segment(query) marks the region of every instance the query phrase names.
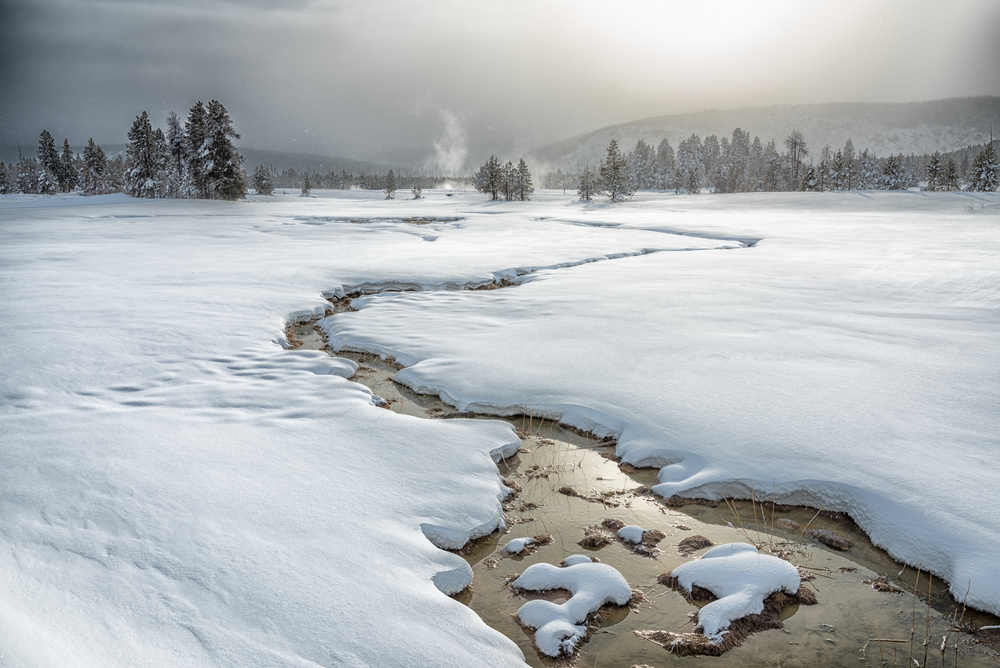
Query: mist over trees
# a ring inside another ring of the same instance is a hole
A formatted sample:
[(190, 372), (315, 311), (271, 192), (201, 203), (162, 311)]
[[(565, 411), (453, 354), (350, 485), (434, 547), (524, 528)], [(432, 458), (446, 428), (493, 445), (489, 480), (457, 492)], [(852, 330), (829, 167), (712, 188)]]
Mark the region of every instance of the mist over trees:
[[(793, 129), (781, 143), (770, 141), (766, 143), (737, 127), (730, 136), (719, 138), (714, 135), (704, 138), (695, 133), (680, 142), (675, 149), (665, 137), (655, 148), (640, 138), (632, 150), (622, 156), (626, 177), (623, 185), (616, 175), (611, 190), (615, 202), (640, 190), (694, 194), (705, 192), (720, 193), (800, 191), (902, 190), (919, 187), (928, 191), (997, 190), (1000, 174), (996, 148), (990, 143), (950, 152), (919, 156), (898, 154), (879, 158), (866, 148), (858, 153), (851, 138), (838, 150), (826, 145), (815, 150), (799, 130)], [(592, 166), (586, 165), (576, 173), (559, 171), (546, 173), (542, 178), (543, 187), (564, 190), (567, 184), (576, 184), (580, 200), (589, 200), (596, 194), (609, 194), (606, 175), (617, 174), (617, 168), (609, 169), (607, 156), (596, 172)]]

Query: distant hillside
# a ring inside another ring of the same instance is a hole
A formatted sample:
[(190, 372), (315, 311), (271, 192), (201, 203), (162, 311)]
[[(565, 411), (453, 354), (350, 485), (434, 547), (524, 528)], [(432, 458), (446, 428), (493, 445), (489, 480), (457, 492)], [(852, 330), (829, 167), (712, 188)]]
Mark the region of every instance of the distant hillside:
[(561, 169), (576, 171), (586, 165), (596, 165), (602, 158), (611, 139), (616, 138), (623, 151), (630, 151), (640, 138), (655, 147), (665, 137), (676, 150), (679, 143), (694, 133), (703, 139), (708, 135), (731, 136), (737, 126), (766, 142), (774, 138), (783, 152), (782, 140), (794, 129), (802, 131), (813, 157), (827, 144), (836, 151), (850, 138), (858, 151), (867, 148), (879, 155), (945, 152), (988, 141), (991, 125), (1000, 136), (1000, 97), (970, 97), (911, 103), (839, 103), (751, 108), (724, 111), (712, 110), (678, 115), (654, 117), (604, 128), (531, 151), (530, 160), (541, 169)]
[(239, 147), (239, 152), (245, 157), (244, 170), (249, 173), (258, 165), (270, 166), (278, 172), (291, 168), (300, 173), (305, 172), (327, 174), (332, 171), (337, 172), (345, 171), (353, 174), (385, 172), (388, 168), (372, 162), (332, 156), (321, 156), (310, 154), (260, 150), (251, 148)]

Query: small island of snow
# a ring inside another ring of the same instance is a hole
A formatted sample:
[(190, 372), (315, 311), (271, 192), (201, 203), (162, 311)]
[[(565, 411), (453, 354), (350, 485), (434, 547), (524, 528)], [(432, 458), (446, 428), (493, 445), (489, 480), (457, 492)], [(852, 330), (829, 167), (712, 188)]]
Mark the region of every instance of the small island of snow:
[(573, 596), (562, 605), (540, 599), (527, 602), (518, 611), (517, 615), (521, 623), (528, 627), (536, 629), (535, 644), (541, 652), (551, 657), (572, 654), (578, 644), (587, 634), (585, 623), (589, 615), (608, 603), (621, 606), (629, 603), (633, 594), (627, 582), (615, 568), (601, 563), (584, 562), (573, 559), (574, 563), (562, 568), (544, 563), (533, 564), (511, 585), (515, 588), (536, 591), (567, 589)]

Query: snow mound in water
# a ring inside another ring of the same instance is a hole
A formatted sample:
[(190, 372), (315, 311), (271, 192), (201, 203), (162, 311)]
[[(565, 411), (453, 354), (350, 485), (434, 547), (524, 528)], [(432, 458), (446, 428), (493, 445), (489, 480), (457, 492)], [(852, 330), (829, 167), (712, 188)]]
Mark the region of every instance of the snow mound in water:
[(517, 615), (523, 625), (536, 629), (535, 643), (540, 651), (551, 657), (572, 654), (580, 640), (586, 636), (587, 630), (583, 624), (589, 615), (605, 604), (626, 605), (631, 598), (631, 590), (626, 580), (615, 568), (605, 564), (588, 562), (569, 565), (563, 568), (544, 563), (531, 565), (513, 584), (517, 588), (535, 591), (566, 589), (572, 593), (572, 597), (564, 603), (558, 604), (544, 600), (529, 601), (519, 609)]
[(644, 529), (636, 525), (628, 525), (617, 531), (617, 536), (622, 540), (630, 543), (637, 544), (641, 543), (645, 532)]
[(686, 592), (690, 593), (694, 585), (711, 591), (718, 599), (701, 608), (698, 614), (699, 623), (705, 636), (713, 643), (720, 644), (731, 622), (748, 615), (761, 613), (764, 608), (764, 599), (772, 593), (780, 590), (794, 595), (800, 587), (800, 576), (792, 564), (776, 557), (759, 554), (754, 546), (743, 543), (730, 543), (717, 546), (710, 550), (700, 559), (686, 563), (673, 569), (671, 573)]
[(529, 537), (517, 538), (506, 543), (502, 549), (503, 552), (511, 554), (519, 554), (524, 551), (525, 548), (536, 542), (533, 538)]

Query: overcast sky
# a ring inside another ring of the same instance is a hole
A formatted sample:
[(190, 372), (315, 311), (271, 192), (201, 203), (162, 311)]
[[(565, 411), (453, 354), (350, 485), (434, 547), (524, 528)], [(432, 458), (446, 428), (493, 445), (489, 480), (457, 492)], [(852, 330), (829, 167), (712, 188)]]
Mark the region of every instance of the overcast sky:
[(974, 95), (1000, 95), (1000, 0), (502, 0), (0, 0), (0, 145), (18, 141), (33, 148), (42, 128), (79, 146), (91, 136), (100, 143), (122, 143), (133, 118), (145, 109), (160, 127), (170, 109), (183, 117), (195, 100), (219, 99), (229, 109), (245, 146), (344, 155), (433, 144), (449, 131), (453, 141), (516, 141), (528, 147), (637, 118), (705, 109), (836, 101), (912, 101)]

